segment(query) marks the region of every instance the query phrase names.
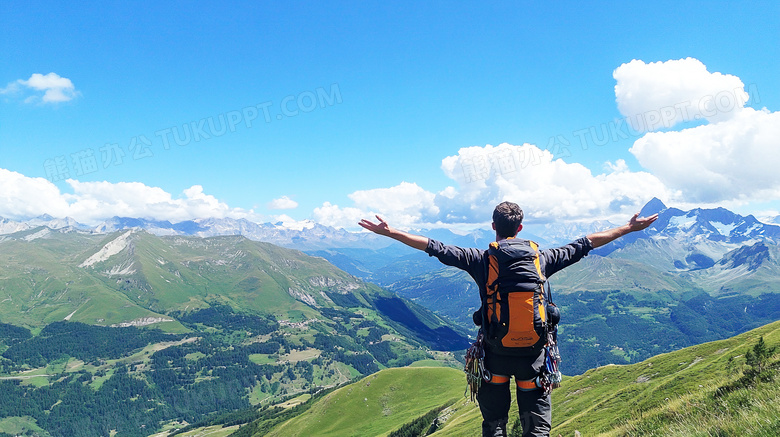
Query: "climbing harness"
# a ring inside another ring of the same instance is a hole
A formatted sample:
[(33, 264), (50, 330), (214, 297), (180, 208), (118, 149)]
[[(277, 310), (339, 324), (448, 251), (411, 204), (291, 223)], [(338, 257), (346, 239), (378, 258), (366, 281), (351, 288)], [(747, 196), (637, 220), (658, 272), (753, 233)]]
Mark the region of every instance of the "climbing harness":
[(489, 382), (492, 377), (491, 373), (484, 367), (484, 337), (481, 329), (476, 340), (469, 348), (466, 353), (465, 359), (466, 363), (464, 369), (466, 374), (467, 384), (466, 393), (470, 392), (471, 401), (474, 402), (478, 391), (483, 381)]
[[(545, 358), (545, 364), (540, 375), (530, 380), (515, 380), (519, 390), (526, 391), (540, 389), (544, 390), (544, 396), (549, 395), (553, 389), (560, 387), (562, 375), (559, 369), (561, 358), (557, 344), (557, 325), (549, 328), (547, 335), (547, 343), (544, 348)], [(509, 376), (492, 374), (484, 365), (484, 336), (480, 329), (477, 339), (466, 352), (464, 372), (466, 373), (467, 387), (464, 395), (470, 394), (471, 401), (474, 402), (482, 382), (501, 384), (509, 382)]]
[(559, 369), (561, 358), (557, 344), (557, 326), (548, 328), (547, 338), (548, 340), (544, 348), (545, 354), (545, 367), (538, 379), (539, 387), (543, 389), (545, 395), (550, 394), (554, 388), (560, 387), (562, 375)]

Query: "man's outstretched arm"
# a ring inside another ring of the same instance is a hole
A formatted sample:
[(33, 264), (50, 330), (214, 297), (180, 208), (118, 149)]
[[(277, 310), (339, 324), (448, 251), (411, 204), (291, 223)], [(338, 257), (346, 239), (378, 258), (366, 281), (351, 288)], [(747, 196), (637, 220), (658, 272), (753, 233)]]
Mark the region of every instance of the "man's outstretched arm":
[(361, 220), (358, 224), (362, 227), (377, 234), (389, 237), (416, 249), (423, 250), (423, 251), (427, 248), (429, 239), (426, 237), (412, 234), (392, 228), (380, 217), (376, 216), (380, 223), (374, 223), (366, 219)]
[(593, 248), (597, 248), (615, 240), (629, 233), (645, 229), (651, 225), (658, 217), (658, 213), (648, 217), (639, 218), (637, 212), (626, 225), (595, 233), (588, 235), (587, 238), (591, 241)]

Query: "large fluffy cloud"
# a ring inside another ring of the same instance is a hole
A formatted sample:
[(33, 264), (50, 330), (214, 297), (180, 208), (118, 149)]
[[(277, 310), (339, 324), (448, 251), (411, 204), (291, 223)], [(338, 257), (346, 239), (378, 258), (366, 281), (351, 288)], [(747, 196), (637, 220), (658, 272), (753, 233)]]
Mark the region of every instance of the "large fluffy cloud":
[(628, 120), (631, 127), (638, 131), (652, 131), (671, 127), (681, 122), (703, 120), (714, 122), (728, 120), (743, 107), (749, 96), (745, 91), (743, 82), (736, 76), (718, 73), (710, 73), (702, 62), (693, 58), (647, 63), (640, 60), (634, 60), (619, 67), (612, 73), (616, 81), (615, 92), (618, 109)]
[(78, 96), (78, 92), (70, 79), (62, 77), (55, 73), (51, 72), (45, 75), (38, 73), (32, 74), (28, 80), (20, 79), (14, 82), (10, 83), (4, 88), (0, 90), (0, 94), (20, 94), (27, 95), (25, 102), (31, 103), (35, 102), (48, 103), (56, 103), (69, 101)]
[(343, 208), (326, 202), (323, 206), (315, 209), (313, 215), (315, 220), (326, 225), (341, 227), (353, 227), (361, 218), (371, 218), (377, 214), (387, 217), (397, 226), (409, 228), (438, 215), (438, 209), (434, 202), (436, 195), (423, 189), (414, 183), (403, 182), (396, 186), (388, 188), (380, 188), (353, 192), (349, 197), (356, 206)]
[[(315, 212), (315, 218), (325, 218), (333, 225), (349, 225), (362, 215), (369, 216), (378, 211), (400, 226), (428, 226), (443, 223), (479, 224), (489, 220), (489, 214), (494, 205), (504, 200), (512, 200), (524, 206), (529, 221), (562, 221), (624, 218), (654, 196), (679, 205), (733, 203), (764, 197), (780, 198), (780, 177), (776, 172), (780, 157), (775, 151), (780, 135), (780, 115), (744, 107), (749, 97), (741, 80), (736, 76), (709, 71), (698, 59), (688, 58), (661, 62), (634, 60), (618, 67), (614, 72), (617, 108), (635, 131), (648, 132), (629, 149), (647, 171), (630, 171), (625, 162), (606, 163), (603, 172), (596, 174), (582, 165), (553, 158), (552, 154), (530, 144), (462, 148), (456, 155), (443, 158), (442, 170), (455, 184), (435, 194), (411, 184), (353, 193), (354, 205), (347, 208), (326, 204)], [(672, 127), (685, 122), (697, 122), (698, 126), (671, 132)]]
[(780, 144), (780, 113), (744, 108), (729, 120), (677, 131), (649, 133), (635, 142), (630, 150), (638, 159), (641, 165), (651, 171), (669, 186), (680, 190), (688, 202), (718, 202), (780, 199), (780, 154), (777, 149)]
[(204, 194), (202, 186), (196, 185), (184, 190), (182, 198), (175, 198), (169, 193), (158, 187), (151, 187), (139, 182), (122, 182), (118, 183), (100, 182), (81, 182), (74, 180), (67, 180), (75, 192), (71, 195), (66, 195), (70, 202), (68, 215), (79, 221), (93, 223), (109, 216), (142, 217), (170, 220), (176, 222), (195, 218), (237, 216), (245, 216), (246, 212), (231, 208), (211, 195)]
[(676, 131), (650, 132), (638, 139), (630, 150), (637, 158), (642, 166), (650, 171), (673, 190), (678, 190), (687, 203), (704, 203), (745, 202), (753, 200), (774, 200), (780, 198), (780, 177), (777, 172), (780, 159), (777, 149), (780, 144), (780, 114), (744, 106), (749, 97), (741, 80), (735, 76), (707, 71), (706, 65), (695, 59), (685, 59), (651, 63), (635, 60), (621, 66), (613, 72), (617, 83), (615, 90), (618, 108), (628, 119), (630, 123), (641, 130), (651, 131), (670, 127), (682, 121), (701, 120), (701, 125)]
[[(442, 170), (455, 184), (435, 194), (416, 186), (401, 185), (388, 189), (352, 193), (354, 205), (347, 208), (326, 204), (318, 212), (335, 224), (348, 225), (360, 216), (378, 212), (400, 226), (485, 223), (494, 205), (507, 199), (522, 205), (530, 222), (564, 221), (625, 218), (653, 196), (680, 206), (733, 205), (759, 199), (780, 200), (780, 156), (777, 152), (780, 135), (780, 114), (744, 107), (749, 98), (742, 81), (736, 76), (710, 71), (696, 58), (651, 63), (635, 60), (620, 66), (614, 72), (617, 108), (635, 131), (647, 133), (636, 141), (630, 150), (647, 171), (630, 171), (625, 162), (606, 163), (603, 172), (596, 174), (582, 165), (553, 158), (552, 154), (530, 144), (462, 148), (456, 155), (443, 158)], [(675, 131), (670, 129), (684, 122), (695, 122), (693, 127)]]
[(502, 144), (498, 146), (471, 147), (460, 149), (457, 155), (447, 157), (442, 160), (442, 171), (458, 185), (448, 187), (438, 193), (429, 192), (414, 184), (404, 183), (391, 188), (355, 192), (350, 197), (354, 202), (354, 206), (343, 208), (327, 203), (315, 211), (315, 219), (333, 226), (353, 226), (359, 219), (379, 214), (397, 226), (407, 228), (459, 224), (472, 226), (490, 221), (490, 215), (494, 206), (504, 200), (516, 201), (525, 209), (528, 222), (545, 222), (557, 220), (585, 220), (617, 218), (624, 220), (654, 196), (667, 199), (673, 196), (657, 178), (647, 172), (631, 172), (623, 161), (606, 166), (604, 173), (594, 175), (588, 168), (576, 163), (567, 163), (560, 159), (553, 159), (552, 154), (533, 145), (525, 144), (521, 146)]
[(451, 188), (440, 194), (438, 200), (446, 214), (442, 219), (463, 222), (483, 220), (495, 204), (505, 200), (517, 202), (523, 206), (529, 219), (535, 221), (574, 220), (605, 218), (630, 214), (654, 196), (668, 199), (671, 195), (660, 181), (648, 172), (631, 172), (622, 161), (605, 166), (605, 173), (595, 174), (579, 163), (568, 163), (560, 159), (554, 159), (550, 152), (529, 144), (518, 146), (503, 144), (499, 146), (472, 147), (459, 150), (458, 155), (445, 158), (442, 163), (442, 168), (447, 176), (458, 182), (459, 190)]
[(362, 218), (373, 218), (373, 215), (379, 213), (376, 211), (365, 210), (355, 207), (342, 207), (325, 201), (322, 206), (314, 209), (312, 216), (315, 221), (324, 225), (336, 227), (353, 228)]

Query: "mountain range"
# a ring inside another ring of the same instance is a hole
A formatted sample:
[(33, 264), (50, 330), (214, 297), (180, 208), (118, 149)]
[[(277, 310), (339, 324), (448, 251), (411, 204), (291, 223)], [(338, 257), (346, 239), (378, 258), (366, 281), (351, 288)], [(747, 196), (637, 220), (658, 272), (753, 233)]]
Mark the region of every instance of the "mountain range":
[[(748, 294), (754, 296), (776, 290), (773, 279), (779, 271), (777, 248), (780, 238), (780, 226), (761, 222), (752, 216), (741, 216), (723, 208), (683, 210), (668, 207), (655, 197), (642, 208), (640, 215), (644, 216), (659, 213), (659, 219), (647, 230), (631, 234), (592, 252), (589, 258), (557, 275), (553, 285), (562, 292), (619, 289), (628, 292), (646, 289), (654, 291), (663, 290), (676, 294), (705, 292), (714, 296)], [(68, 218), (60, 219), (42, 216), (26, 221), (0, 220), (0, 240), (15, 232), (38, 230), (23, 237), (33, 240), (39, 234), (54, 231), (98, 235), (130, 229), (142, 229), (156, 236), (193, 236), (202, 237), (240, 235), (248, 239), (300, 250), (325, 259), (353, 276), (402, 292), (410, 287), (424, 294), (439, 295), (438, 289), (424, 286), (432, 281), (446, 283), (455, 288), (454, 294), (466, 296), (471, 294), (457, 283), (462, 279), (454, 273), (448, 273), (441, 278), (431, 275), (443, 268), (438, 262), (392, 240), (365, 232), (351, 232), (310, 222), (257, 224), (244, 219), (199, 219), (175, 223), (138, 218), (113, 218), (91, 228)], [(615, 226), (602, 221), (591, 223), (527, 225), (519, 236), (539, 242), (542, 247), (554, 247), (589, 233)], [(413, 231), (447, 243), (465, 247), (486, 247), (494, 236), (486, 230), (475, 230), (465, 234), (457, 234), (445, 229)], [(411, 292), (406, 294), (424, 304), (428, 301)], [(431, 308), (441, 308), (440, 304), (430, 303)], [(463, 308), (473, 308), (473, 300)], [(633, 274), (618, 274), (626, 270)]]
[[(631, 234), (593, 251), (588, 258), (554, 276), (553, 287), (560, 293), (619, 290), (639, 298), (653, 292), (652, 300), (670, 302), (704, 293), (716, 297), (749, 295), (754, 297), (778, 291), (774, 280), (780, 272), (778, 248), (780, 240), (780, 226), (761, 222), (752, 216), (741, 216), (723, 208), (683, 210), (668, 207), (655, 197), (642, 208), (640, 215), (660, 214), (658, 220), (647, 230)], [(113, 218), (91, 228), (71, 220), (43, 216), (25, 221), (0, 220), (0, 241), (13, 232), (29, 232), (21, 238), (32, 239), (52, 231), (96, 236), (129, 229), (142, 229), (156, 236), (195, 236), (200, 237), (240, 235), (248, 239), (304, 251), (310, 255), (324, 258), (337, 267), (356, 277), (389, 288), (470, 328), (470, 312), (479, 305), (470, 279), (456, 271), (442, 268), (438, 261), (389, 239), (365, 232), (351, 232), (310, 222), (257, 224), (244, 219), (199, 219), (175, 223), (137, 218)], [(519, 236), (538, 241), (543, 248), (560, 245), (586, 234), (616, 225), (602, 221), (591, 223), (527, 225)], [(457, 234), (445, 229), (413, 231), (447, 243), (467, 247), (486, 247), (494, 236), (486, 230), (475, 230), (465, 234)]]
[[(149, 435), (137, 426), (153, 429), (175, 429), (202, 418), (214, 418), (227, 411), (237, 416), (287, 397), (317, 392), (387, 367), (430, 362), (458, 364), (450, 350), (462, 350), (473, 327), (470, 314), (479, 304), (475, 284), (461, 271), (441, 267), (435, 259), (372, 234), (350, 232), (317, 225), (254, 224), (245, 220), (207, 219), (176, 223), (119, 217), (92, 228), (68, 219), (41, 217), (23, 222), (0, 219), (0, 414), (33, 434), (54, 436)], [(573, 376), (609, 363), (635, 363), (663, 352), (735, 335), (780, 318), (780, 297), (776, 285), (780, 270), (779, 227), (720, 209), (681, 211), (654, 199), (643, 208), (642, 215), (659, 212), (659, 220), (650, 228), (592, 252), (588, 257), (553, 277), (554, 299), (564, 315), (558, 332), (565, 374)], [(529, 227), (522, 232), (528, 238), (546, 235), (545, 248), (612, 225), (601, 222), (580, 225)], [(485, 248), (493, 236), (484, 229), (460, 235), (446, 230), (417, 231), (450, 244)], [(101, 409), (106, 405), (122, 405), (110, 415)]]
[(204, 218), (173, 223), (169, 221), (127, 217), (113, 217), (95, 226), (86, 225), (69, 218), (55, 218), (48, 215), (43, 215), (26, 220), (16, 221), (0, 217), (0, 235), (4, 235), (40, 227), (46, 227), (53, 230), (100, 234), (104, 234), (137, 227), (157, 236), (189, 236), (206, 237), (232, 235), (240, 235), (252, 240), (265, 242), (301, 250), (313, 250), (334, 247), (365, 248), (382, 248), (390, 243), (374, 235), (354, 233), (308, 221), (287, 224), (283, 222), (271, 223), (257, 223), (244, 219), (222, 218)]

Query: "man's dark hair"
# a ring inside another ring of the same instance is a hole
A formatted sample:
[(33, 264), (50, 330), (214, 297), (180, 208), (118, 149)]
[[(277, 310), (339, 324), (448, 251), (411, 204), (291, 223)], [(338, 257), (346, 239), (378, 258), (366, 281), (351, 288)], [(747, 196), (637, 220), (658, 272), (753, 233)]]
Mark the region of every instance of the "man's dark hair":
[(505, 201), (496, 206), (493, 213), (493, 222), (495, 225), (497, 236), (501, 238), (507, 238), (516, 236), (519, 227), (522, 223), (523, 217), (523, 212), (519, 205), (512, 202)]

